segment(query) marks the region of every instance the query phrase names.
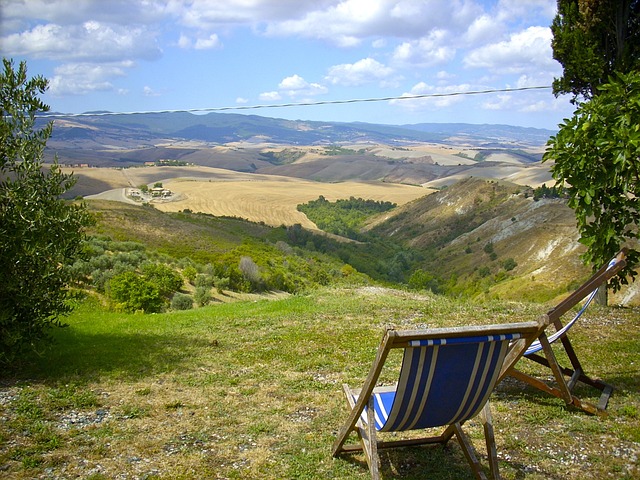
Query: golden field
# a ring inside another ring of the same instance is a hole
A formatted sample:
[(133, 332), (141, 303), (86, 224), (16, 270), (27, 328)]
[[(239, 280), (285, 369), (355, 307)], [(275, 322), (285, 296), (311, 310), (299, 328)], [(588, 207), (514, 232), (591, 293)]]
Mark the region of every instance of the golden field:
[(402, 205), (435, 191), (426, 187), (376, 182), (362, 182), (354, 181), (327, 183), (283, 176), (237, 172), (222, 168), (195, 167), (153, 167), (126, 169), (122, 170), (94, 168), (76, 169), (75, 174), (79, 179), (79, 187), (99, 179), (101, 184), (108, 187), (103, 191), (85, 197), (127, 201), (124, 192), (126, 188), (158, 182), (173, 192), (172, 198), (165, 200), (154, 199), (152, 203), (158, 210), (170, 212), (188, 210), (219, 216), (237, 217), (274, 226), (299, 224), (312, 229), (317, 228), (305, 215), (296, 209), (297, 205), (316, 199), (321, 195), (330, 201), (352, 197), (391, 202)]
[(321, 195), (330, 201), (352, 197), (383, 201), (388, 201), (401, 205), (433, 192), (423, 187), (393, 184), (356, 182), (324, 183), (286, 177), (260, 175), (261, 179), (244, 179), (224, 181), (212, 181), (177, 179), (165, 182), (164, 187), (174, 192), (177, 200), (155, 203), (159, 210), (173, 212), (185, 209), (217, 216), (227, 216), (238, 217), (274, 226), (300, 224), (305, 227), (315, 229), (316, 225), (296, 209), (297, 205), (316, 199)]

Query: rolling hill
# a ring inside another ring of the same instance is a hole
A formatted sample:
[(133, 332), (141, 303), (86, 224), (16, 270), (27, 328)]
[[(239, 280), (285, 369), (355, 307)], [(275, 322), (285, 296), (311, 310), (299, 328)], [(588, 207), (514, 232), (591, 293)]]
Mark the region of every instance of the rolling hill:
[(356, 123), (294, 121), (249, 115), (211, 113), (203, 116), (186, 113), (159, 113), (157, 114), (62, 116), (41, 117), (38, 121), (54, 120), (54, 129), (46, 153), (49, 160), (57, 155), (59, 162), (77, 169), (86, 167), (127, 168), (148, 165), (191, 165), (226, 169), (241, 172), (278, 175), (327, 182), (338, 182), (350, 180), (376, 181), (440, 187), (471, 175), (538, 184), (550, 180), (547, 168), (539, 169), (545, 143), (554, 131), (497, 125), (425, 124), (399, 126)]

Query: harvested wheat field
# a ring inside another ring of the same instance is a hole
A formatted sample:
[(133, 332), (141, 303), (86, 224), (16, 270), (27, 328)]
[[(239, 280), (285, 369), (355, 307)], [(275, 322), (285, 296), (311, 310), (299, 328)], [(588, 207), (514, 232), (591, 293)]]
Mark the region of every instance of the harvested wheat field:
[(378, 183), (351, 182), (331, 183), (323, 183), (286, 177), (263, 175), (247, 175), (242, 178), (240, 173), (237, 179), (224, 181), (192, 179), (174, 179), (164, 183), (164, 187), (174, 192), (176, 200), (154, 204), (159, 210), (173, 212), (187, 209), (198, 212), (221, 216), (238, 217), (274, 226), (300, 224), (308, 228), (317, 228), (305, 215), (296, 209), (297, 205), (316, 199), (321, 195), (330, 201), (352, 197), (391, 202), (401, 205), (433, 192), (433, 190), (418, 186)]

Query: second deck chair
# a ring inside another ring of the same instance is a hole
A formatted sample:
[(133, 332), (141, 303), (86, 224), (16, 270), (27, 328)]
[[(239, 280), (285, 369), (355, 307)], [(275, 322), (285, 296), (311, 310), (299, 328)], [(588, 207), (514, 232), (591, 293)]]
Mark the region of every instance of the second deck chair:
[[(626, 265), (626, 256), (627, 250), (623, 249), (606, 265), (601, 268), (587, 281), (568, 297), (547, 313), (550, 323), (556, 328), (553, 333), (542, 332), (538, 339), (532, 343), (525, 353), (524, 358), (531, 360), (550, 369), (555, 382), (550, 383), (516, 369), (511, 370), (510, 375), (527, 383), (532, 386), (564, 400), (567, 405), (573, 405), (588, 413), (593, 414), (603, 413), (607, 406), (613, 387), (601, 380), (591, 378), (585, 373), (568, 336), (568, 331), (583, 314), (596, 295), (599, 287), (603, 285), (621, 269)], [(578, 398), (572, 391), (579, 382), (592, 387), (602, 392), (597, 405)], [(571, 368), (560, 366), (551, 345), (558, 341), (563, 348), (571, 364)], [(569, 322), (563, 324), (561, 317), (576, 307), (584, 299), (583, 305)]]
[[(376, 358), (362, 389), (353, 390), (345, 384), (344, 391), (351, 411), (333, 446), (333, 456), (345, 452), (364, 451), (373, 479), (379, 479), (379, 463), (377, 449), (436, 443), (446, 444), (455, 434), (477, 478), (486, 478), (469, 440), (461, 428), (464, 423), (478, 414), (483, 424), (492, 478), (498, 478), (498, 465), (488, 400), (497, 382), (505, 376), (507, 371), (520, 357), (526, 348), (545, 327), (546, 316), (536, 322), (531, 322), (475, 327), (464, 327), (411, 331), (387, 330), (379, 347)], [(389, 353), (394, 349), (403, 349), (403, 357), (396, 386), (391, 387), (376, 387)], [(436, 436), (379, 442), (375, 433), (423, 429), (430, 427), (444, 427), (443, 434)], [(356, 431), (360, 439), (360, 444), (344, 445), (351, 431)]]

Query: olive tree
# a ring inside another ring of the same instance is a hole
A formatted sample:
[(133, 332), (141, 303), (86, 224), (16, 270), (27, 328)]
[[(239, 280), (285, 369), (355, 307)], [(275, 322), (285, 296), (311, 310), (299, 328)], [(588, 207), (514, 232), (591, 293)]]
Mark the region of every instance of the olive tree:
[(613, 282), (613, 287), (618, 288), (626, 275), (636, 276), (633, 267), (638, 261), (637, 241), (639, 237), (638, 229), (640, 218), (640, 73), (634, 72), (627, 74), (617, 74), (607, 83), (600, 86), (598, 94), (588, 101), (579, 103), (573, 117), (562, 124), (556, 136), (551, 137), (543, 161), (553, 160), (552, 173), (557, 182), (567, 189), (570, 207), (575, 211), (581, 242), (588, 247), (583, 257), (586, 263), (596, 266), (604, 264), (624, 245), (631, 247), (628, 265)]
[(53, 127), (52, 122), (40, 129), (36, 128), (36, 115), (49, 109), (38, 97), (47, 89), (48, 81), (39, 75), (28, 80), (26, 63), (22, 61), (16, 69), (12, 60), (3, 59), (3, 68), (0, 72), (0, 106), (2, 110), (0, 120), (0, 270), (2, 277), (0, 284), (0, 363), (10, 363), (28, 348), (34, 348), (47, 338), (50, 328), (61, 325), (60, 317), (70, 312), (70, 273), (67, 265), (81, 252), (84, 227), (90, 223), (90, 216), (83, 205), (69, 203), (60, 197), (74, 184), (74, 178), (62, 172), (56, 162), (48, 168), (44, 165), (43, 153)]

